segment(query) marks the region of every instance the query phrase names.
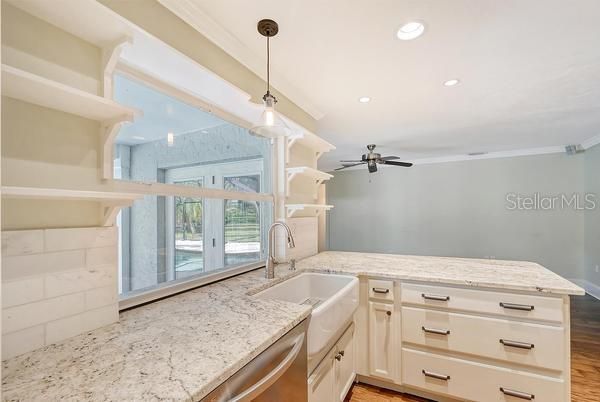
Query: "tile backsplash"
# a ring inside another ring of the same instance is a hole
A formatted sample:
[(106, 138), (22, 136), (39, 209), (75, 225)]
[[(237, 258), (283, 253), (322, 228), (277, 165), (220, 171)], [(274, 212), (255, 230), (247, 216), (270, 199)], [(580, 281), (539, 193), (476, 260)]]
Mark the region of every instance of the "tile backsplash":
[(118, 235), (116, 227), (95, 227), (91, 228), (79, 228), (9, 231), (2, 231), (2, 358), (6, 359), (118, 321)]

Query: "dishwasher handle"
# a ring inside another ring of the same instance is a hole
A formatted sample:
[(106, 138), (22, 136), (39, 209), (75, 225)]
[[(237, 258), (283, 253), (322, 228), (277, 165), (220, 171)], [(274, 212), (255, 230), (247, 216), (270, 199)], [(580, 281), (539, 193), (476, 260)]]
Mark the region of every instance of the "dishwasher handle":
[(262, 393), (280, 378), (290, 367), (300, 352), (304, 343), (305, 333), (301, 333), (294, 342), (294, 345), (286, 357), (271, 371), (268, 374), (245, 391), (230, 399), (230, 402), (243, 402), (250, 401)]

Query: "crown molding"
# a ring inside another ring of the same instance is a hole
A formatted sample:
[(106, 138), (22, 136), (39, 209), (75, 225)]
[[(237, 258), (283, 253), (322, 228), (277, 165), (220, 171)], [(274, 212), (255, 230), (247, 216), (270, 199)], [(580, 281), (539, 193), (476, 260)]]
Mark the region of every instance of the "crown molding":
[[(464, 154), (427, 158), (408, 160), (416, 166), (421, 165), (446, 163), (468, 161), (476, 160), (493, 159), (506, 158), (524, 156), (531, 156), (548, 154), (565, 153), (565, 150), (563, 146), (552, 146), (548, 147), (532, 148), (506, 151), (491, 152), (479, 155), (470, 155)], [(360, 165), (346, 169), (345, 170), (347, 171), (364, 169), (364, 166)], [(333, 172), (333, 168), (326, 168), (321, 170), (328, 172)], [(382, 166), (385, 168), (389, 168), (389, 166)]]
[(600, 134), (597, 135), (592, 137), (588, 139), (581, 143), (581, 147), (582, 146), (584, 150), (586, 150), (598, 144), (600, 144)]
[[(261, 78), (266, 81), (264, 57), (255, 54), (234, 35), (213, 19), (199, 6), (192, 0), (157, 0), (163, 5), (203, 35)], [(319, 120), (324, 117), (324, 113), (318, 109), (316, 105), (307, 98), (302, 91), (292, 84), (276, 71), (271, 71), (271, 81), (276, 88), (288, 98), (315, 119)]]
[(463, 154), (439, 157), (418, 159), (411, 161), (416, 165), (432, 164), (439, 163), (454, 162), (474, 160), (493, 159), (514, 157), (523, 156), (528, 156), (549, 154), (558, 153), (564, 153), (565, 151), (564, 146), (551, 146), (547, 147), (521, 149), (506, 151), (491, 152), (478, 155), (473, 155)]

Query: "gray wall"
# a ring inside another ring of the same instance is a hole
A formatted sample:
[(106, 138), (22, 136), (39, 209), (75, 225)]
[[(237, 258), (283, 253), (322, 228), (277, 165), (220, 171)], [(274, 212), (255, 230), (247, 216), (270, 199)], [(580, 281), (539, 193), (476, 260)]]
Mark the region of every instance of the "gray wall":
[[(596, 267), (600, 265), (600, 207), (594, 210), (586, 211), (585, 216), (585, 279), (593, 283), (597, 286), (600, 286), (600, 273), (596, 272)], [(585, 152), (585, 182), (586, 192), (598, 195), (597, 200), (600, 199), (600, 145), (597, 145)]]
[(335, 172), (335, 176), (327, 185), (328, 202), (335, 206), (329, 214), (328, 233), (329, 249), (421, 255), (476, 257), (535, 261), (568, 278), (583, 278), (584, 212), (567, 209), (547, 211), (511, 211), (506, 208), (506, 193), (531, 194), (537, 192), (546, 195), (584, 193), (584, 154), (573, 156), (555, 154), (547, 155), (468, 161), (415, 166), (409, 169), (392, 167), (383, 168), (377, 173), (368, 175), (367, 170)]

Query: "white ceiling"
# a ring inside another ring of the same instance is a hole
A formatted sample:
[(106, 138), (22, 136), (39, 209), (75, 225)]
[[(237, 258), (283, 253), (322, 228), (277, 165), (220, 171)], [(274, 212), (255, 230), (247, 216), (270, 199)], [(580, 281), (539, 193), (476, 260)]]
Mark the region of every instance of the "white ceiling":
[[(258, 74), (264, 77), (265, 41), (256, 31), (256, 21), (270, 17), (280, 24), (280, 33), (272, 41), (273, 85), (318, 119), (318, 134), (335, 145), (337, 150), (321, 157), (320, 166), (324, 169), (335, 167), (338, 159), (353, 159), (363, 153), (365, 143), (377, 143), (380, 153), (400, 155), (404, 160), (450, 156), (478, 152), (499, 152), (582, 143), (600, 134), (600, 0), (411, 0), (285, 0), (160, 0), (167, 6)], [(401, 24), (416, 19), (425, 21), (427, 29), (423, 36), (413, 41), (399, 41), (394, 34)], [(443, 86), (443, 81), (459, 77), (461, 84), (451, 88)], [(367, 105), (357, 102), (360, 95), (373, 98)]]

